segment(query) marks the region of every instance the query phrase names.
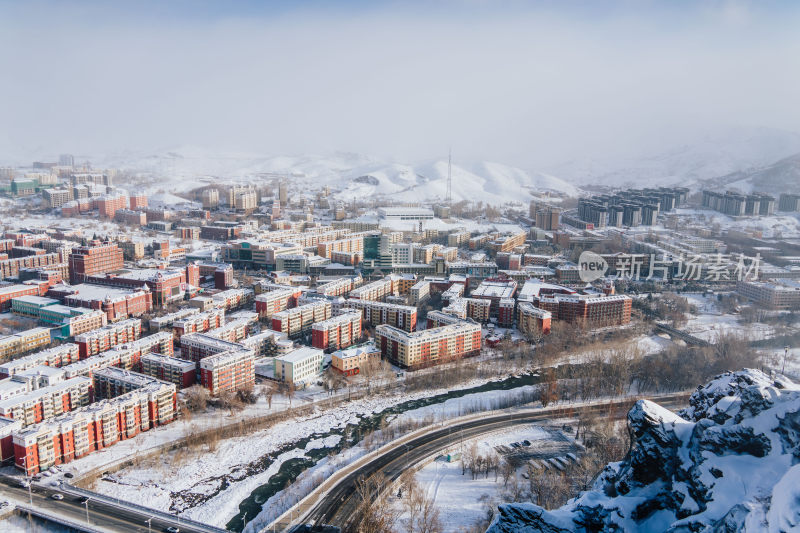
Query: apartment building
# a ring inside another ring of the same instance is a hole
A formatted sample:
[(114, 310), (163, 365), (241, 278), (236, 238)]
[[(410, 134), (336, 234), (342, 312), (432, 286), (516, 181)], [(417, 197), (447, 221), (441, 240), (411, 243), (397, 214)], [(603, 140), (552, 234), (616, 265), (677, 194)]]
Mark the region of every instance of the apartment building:
[(536, 307), (529, 302), (520, 302), (517, 307), (517, 329), (522, 333), (526, 335), (533, 334), (548, 334), (551, 328), (552, 316), (550, 312)]
[(550, 296), (541, 295), (534, 303), (535, 306), (550, 312), (556, 319), (574, 323), (580, 323), (588, 327), (599, 327), (613, 325), (623, 325), (630, 322), (632, 305), (632, 299), (624, 295), (618, 295), (576, 294), (572, 295), (554, 294)]
[(157, 317), (151, 318), (149, 321), (149, 329), (152, 331), (162, 331), (173, 328), (176, 322), (200, 313), (199, 309), (191, 307), (186, 307), (180, 309), (177, 311)]
[(67, 378), (78, 376), (91, 377), (94, 371), (111, 366), (116, 366), (128, 370), (140, 368), (141, 355), (154, 352), (172, 356), (173, 352), (172, 335), (167, 332), (158, 332), (158, 333), (123, 344), (93, 356), (72, 363), (63, 367)]
[(255, 360), (253, 351), (249, 349), (240, 349), (230, 350), (205, 357), (199, 361), (201, 381), (203, 387), (207, 388), (211, 394), (218, 394), (224, 391), (248, 390), (253, 388), (255, 383)]
[(6, 400), (0, 401), (0, 416), (21, 421), (24, 427), (50, 419), (61, 414), (89, 404), (91, 379), (82, 377), (70, 378), (55, 384), (31, 390), (25, 394), (12, 397)]
[(81, 359), (91, 356), (110, 349), (115, 346), (135, 340), (141, 336), (142, 328), (141, 319), (136, 318), (132, 318), (112, 324), (107, 324), (103, 327), (80, 334), (75, 336), (74, 341), (78, 345)]
[(779, 205), (778, 210), (781, 211), (793, 212), (800, 211), (800, 194), (782, 193), (779, 196)]
[(46, 324), (50, 324), (54, 326), (52, 332), (55, 337), (57, 333), (63, 338), (73, 337), (102, 327), (108, 324), (106, 311), (98, 310), (93, 310), (78, 308), (74, 308), (61, 305), (54, 305), (43, 309), (40, 314), (40, 321)]
[(64, 188), (51, 188), (42, 190), (42, 196), (49, 208), (60, 208), (66, 203), (72, 200), (72, 190)]
[(84, 282), (89, 277), (119, 270), (123, 268), (123, 253), (115, 243), (107, 242), (93, 241), (90, 245), (78, 247), (72, 250), (68, 259), (71, 285)]
[(363, 366), (372, 361), (376, 361), (380, 359), (380, 350), (373, 345), (369, 344), (358, 346), (354, 346), (343, 350), (339, 350), (332, 353), (332, 361), (331, 366), (337, 371), (347, 376), (356, 375), (360, 373)]
[(363, 255), (364, 245), (364, 238), (363, 234), (357, 234), (340, 239), (324, 242), (317, 243), (317, 255), (324, 258), (332, 259), (332, 253), (337, 252), (345, 252)]
[(141, 432), (173, 421), (177, 415), (174, 384), (154, 382), (144, 387), (112, 399), (104, 400), (28, 427), (12, 431), (14, 465), (28, 475), (33, 475), (52, 466), (66, 463), (135, 436)]
[(408, 331), (413, 331), (417, 323), (417, 308), (412, 306), (374, 301), (348, 299), (341, 303), (342, 308), (358, 309), (362, 313), (363, 323), (375, 326), (382, 324), (387, 324)]
[(115, 221), (125, 224), (129, 224), (135, 226), (143, 226), (147, 224), (147, 218), (145, 212), (131, 209), (118, 209), (114, 214)]
[(768, 308), (775, 309), (795, 310), (800, 308), (800, 283), (792, 280), (782, 280), (776, 282), (738, 281), (736, 291), (740, 295)]
[(509, 279), (485, 279), (480, 284), (469, 296), (473, 299), (486, 299), (491, 302), (490, 311), (491, 316), (496, 317), (498, 316), (500, 300), (509, 299), (515, 296), (517, 289), (517, 282)]
[(382, 356), (393, 363), (405, 368), (418, 368), (438, 364), (446, 361), (479, 354), (481, 349), (481, 327), (478, 323), (464, 321), (435, 328), (412, 332), (407, 332), (391, 326), (383, 325), (377, 326), (375, 330), (375, 345), (380, 348)]
[(143, 194), (133, 194), (129, 196), (129, 204), (131, 210), (143, 209), (148, 207), (148, 199), (147, 195)]
[[(148, 386), (153, 383), (166, 383), (148, 375), (116, 367), (107, 367), (93, 372), (92, 378), (93, 382), (93, 396), (95, 401), (103, 399), (111, 399)], [(163, 391), (170, 391), (168, 387)], [(173, 394), (169, 394), (171, 400)]]
[(360, 282), (360, 277), (355, 278), (351, 277), (345, 277), (322, 283), (318, 282), (315, 291), (319, 295), (327, 297), (332, 297), (343, 296), (349, 293), (356, 286), (357, 282)]
[(205, 189), (202, 193), (202, 205), (204, 209), (214, 209), (218, 207), (220, 202), (219, 197), (219, 191), (216, 189)]
[(129, 204), (127, 195), (118, 192), (117, 192), (104, 195), (97, 198), (94, 201), (101, 217), (109, 218), (113, 218), (118, 210), (127, 209)]
[(51, 341), (50, 329), (38, 327), (14, 334), (0, 337), (0, 360), (9, 359), (32, 351), (48, 345)]
[(254, 321), (249, 318), (240, 318), (238, 319), (234, 319), (218, 328), (209, 330), (206, 334), (209, 336), (225, 340), (231, 342), (238, 342), (246, 338), (253, 330)]
[(283, 288), (262, 293), (255, 297), (255, 307), (260, 319), (270, 319), (274, 314), (296, 306), (297, 299), (301, 293), (300, 291), (292, 288)]
[(240, 344), (246, 348), (251, 349), (254, 353), (256, 358), (260, 358), (272, 356), (279, 352), (279, 347), (287, 342), (292, 345), (291, 341), (288, 341), (284, 335), (275, 331), (264, 331), (241, 340)]
[(497, 324), (501, 327), (508, 328), (513, 326), (516, 301), (512, 298), (502, 298), (499, 302), (498, 307)]
[(469, 232), (463, 231), (449, 234), (447, 238), (447, 243), (449, 247), (455, 247), (457, 248), (464, 245), (468, 243), (471, 236)]
[[(0, 280), (18, 276), (21, 270), (28, 268), (39, 268), (57, 265), (63, 261), (59, 253), (47, 253), (36, 255), (29, 255), (22, 257), (14, 257), (3, 259), (0, 255)], [(24, 294), (34, 294), (30, 292), (14, 293), (21, 288), (16, 285), (11, 287), (6, 287), (0, 290), (0, 311), (5, 311), (10, 304), (3, 304), (8, 300), (16, 296), (20, 296)], [(7, 292), (8, 288), (12, 291)]]
[(277, 381), (294, 384), (296, 386), (303, 386), (315, 380), (321, 375), (324, 358), (324, 353), (322, 350), (310, 347), (302, 347), (287, 354), (275, 357), (274, 362), (274, 377)]
[(409, 289), (408, 301), (410, 305), (417, 306), (430, 298), (430, 293), (431, 283), (427, 280), (420, 280)]
[(196, 381), (196, 363), (188, 360), (177, 358), (162, 354), (154, 353), (142, 354), (141, 360), (142, 374), (176, 385), (178, 389), (183, 389), (194, 385)]
[(360, 340), (362, 332), (362, 313), (357, 310), (348, 310), (339, 315), (323, 321), (312, 324), (312, 346), (316, 348), (328, 351), (340, 350), (347, 347)]
[(173, 334), (177, 344), (184, 334), (199, 333), (203, 333), (223, 326), (225, 321), (225, 310), (222, 308), (213, 308), (209, 310), (188, 315), (175, 321), (172, 326)]
[(250, 302), (253, 300), (254, 294), (251, 289), (228, 289), (214, 294), (211, 296), (214, 307), (221, 308), (228, 310), (234, 309)]
[(180, 338), (181, 354), (181, 358), (195, 362), (199, 371), (199, 361), (205, 357), (227, 351), (235, 351), (242, 348), (241, 344), (221, 339), (202, 333), (185, 334)]
[(302, 305), (273, 314), (271, 320), (271, 329), (284, 333), (290, 338), (294, 338), (310, 331), (313, 323), (323, 321), (331, 317), (332, 306), (330, 301), (321, 299)]
[(512, 251), (517, 247), (524, 245), (527, 234), (524, 230), (518, 232), (510, 233), (506, 235), (499, 235), (489, 242), (489, 248), (494, 252), (508, 252)]
[(0, 364), (0, 379), (13, 376), (17, 374), (39, 366), (43, 366), (60, 367), (79, 360), (79, 350), (77, 345), (73, 343), (66, 343), (43, 350)]
[(352, 299), (357, 299), (367, 301), (378, 301), (383, 300), (386, 296), (396, 294), (395, 286), (396, 280), (392, 276), (388, 276), (383, 279), (368, 283), (352, 290), (348, 296)]

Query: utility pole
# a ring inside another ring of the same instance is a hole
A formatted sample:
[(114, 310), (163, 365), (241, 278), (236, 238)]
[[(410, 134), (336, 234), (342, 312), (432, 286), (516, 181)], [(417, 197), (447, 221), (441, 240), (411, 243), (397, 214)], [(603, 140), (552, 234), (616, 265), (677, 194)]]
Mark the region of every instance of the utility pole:
[(784, 345), (784, 356), (782, 368), (782, 374), (786, 375), (785, 374), (785, 369), (786, 361), (788, 357), (789, 347), (787, 344), (785, 347)]

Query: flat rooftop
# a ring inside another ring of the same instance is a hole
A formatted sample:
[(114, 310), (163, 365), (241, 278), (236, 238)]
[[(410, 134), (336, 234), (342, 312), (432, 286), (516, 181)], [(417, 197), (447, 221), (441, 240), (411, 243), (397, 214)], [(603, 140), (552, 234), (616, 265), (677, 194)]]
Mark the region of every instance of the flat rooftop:
[(12, 302), (15, 301), (33, 304), (33, 305), (46, 306), (57, 304), (59, 303), (59, 300), (38, 296), (28, 295), (17, 297), (12, 299)]
[(140, 292), (140, 289), (127, 289), (111, 287), (86, 283), (73, 286), (77, 292), (67, 297), (73, 300), (78, 300), (87, 302), (91, 301), (104, 300), (107, 298), (114, 300), (119, 299), (123, 299), (127, 296)]
[(281, 356), (275, 357), (275, 361), (282, 361), (292, 363), (299, 362), (313, 356), (318, 356), (322, 357), (324, 355), (323, 350), (310, 347), (303, 347)]

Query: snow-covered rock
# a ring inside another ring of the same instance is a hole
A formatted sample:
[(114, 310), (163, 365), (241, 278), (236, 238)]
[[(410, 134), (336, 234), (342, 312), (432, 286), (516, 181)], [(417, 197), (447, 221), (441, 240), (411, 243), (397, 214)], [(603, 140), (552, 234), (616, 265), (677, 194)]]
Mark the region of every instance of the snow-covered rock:
[(721, 375), (692, 393), (688, 408), (676, 414), (650, 401), (640, 400), (629, 412), (628, 419), (633, 441), (632, 449), (624, 460), (607, 466), (599, 476), (593, 488), (558, 509), (548, 511), (532, 504), (503, 504), (487, 533), (587, 531), (752, 532), (759, 531), (779, 532), (800, 531), (800, 448), (800, 387), (784, 378), (772, 379), (758, 370), (746, 369)]

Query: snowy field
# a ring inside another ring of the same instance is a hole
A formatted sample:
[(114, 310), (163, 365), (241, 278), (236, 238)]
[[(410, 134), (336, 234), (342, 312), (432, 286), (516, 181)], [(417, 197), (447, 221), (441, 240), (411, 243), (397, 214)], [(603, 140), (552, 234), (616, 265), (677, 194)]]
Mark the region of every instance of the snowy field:
[(746, 324), (741, 323), (739, 314), (724, 314), (720, 309), (715, 295), (709, 296), (691, 293), (692, 294), (680, 294), (687, 298), (688, 302), (697, 308), (697, 313), (689, 318), (686, 325), (683, 329), (694, 336), (712, 342), (721, 335), (730, 334), (737, 334), (744, 335), (753, 340), (758, 340), (768, 338), (774, 334), (774, 330), (770, 325), (760, 323)]
[[(419, 470), (415, 476), (420, 487), (433, 502), (439, 512), (442, 523), (446, 525), (446, 531), (465, 531), (486, 517), (488, 510), (497, 503), (503, 501), (501, 494), (505, 488), (502, 476), (497, 476), (492, 472), (486, 477), (480, 475), (473, 479), (471, 473), (462, 474), (462, 463), (458, 460), (449, 463), (445, 457), (439, 457)], [(485, 456), (499, 453), (498, 448), (510, 447), (512, 443), (521, 444), (526, 440), (531, 443), (530, 448), (544, 447), (552, 443), (554, 434), (564, 436), (560, 431), (536, 425), (526, 425), (483, 436), (465, 443), (465, 450), (475, 444), (479, 454)], [(392, 504), (401, 514), (395, 529), (398, 533), (408, 530), (408, 514), (396, 492), (391, 498)], [(514, 474), (521, 482), (528, 483), (522, 476), (525, 471), (525, 467), (519, 467)], [(454, 449), (454, 454), (460, 450)]]

